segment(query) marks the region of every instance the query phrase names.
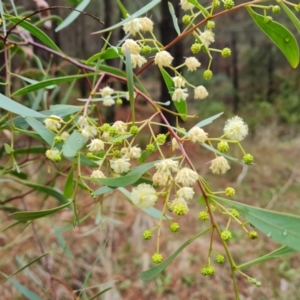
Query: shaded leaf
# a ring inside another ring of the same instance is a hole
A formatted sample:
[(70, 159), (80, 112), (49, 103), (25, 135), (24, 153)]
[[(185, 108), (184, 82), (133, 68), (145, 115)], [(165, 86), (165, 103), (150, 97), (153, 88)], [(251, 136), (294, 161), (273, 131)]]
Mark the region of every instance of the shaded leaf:
[(176, 31), (179, 36), (180, 34), (180, 29), (178, 25), (178, 19), (177, 19), (175, 11), (173, 6), (171, 2), (168, 2), (168, 6), (170, 13), (171, 14), (174, 27), (174, 28)]
[(127, 86), (127, 88), (129, 95), (129, 99), (131, 110), (131, 117), (134, 125), (135, 119), (135, 111), (134, 94), (134, 90), (133, 73), (131, 61), (131, 56), (128, 48), (126, 46), (126, 52), (125, 54), (126, 58), (125, 62), (126, 68)]
[(234, 201), (212, 195), (208, 196), (218, 202), (224, 203), (238, 210), (239, 213), (250, 223), (262, 232), (266, 234), (270, 238), (290, 248), (300, 251), (300, 230), (299, 232), (300, 224), (300, 216), (271, 211), (251, 206)]
[(69, 198), (71, 198), (73, 194), (73, 181), (74, 171), (75, 163), (73, 162), (64, 187), (63, 196), (68, 199)]
[(255, 22), (259, 27), (274, 43), (281, 51), (285, 56), (292, 67), (295, 68), (299, 65), (299, 49), (298, 44), (295, 38), (291, 32), (286, 28), (282, 25), (274, 21), (267, 23), (266, 24), (264, 20), (264, 16), (258, 14), (254, 12), (250, 6), (246, 6), (247, 10)]
[(65, 208), (69, 206), (72, 202), (68, 202), (68, 203), (62, 205), (51, 209), (46, 210), (34, 211), (30, 211), (16, 212), (11, 214), (10, 216), (14, 219), (18, 221), (22, 221), (22, 222), (26, 221), (33, 220), (44, 217), (48, 215), (52, 214)]

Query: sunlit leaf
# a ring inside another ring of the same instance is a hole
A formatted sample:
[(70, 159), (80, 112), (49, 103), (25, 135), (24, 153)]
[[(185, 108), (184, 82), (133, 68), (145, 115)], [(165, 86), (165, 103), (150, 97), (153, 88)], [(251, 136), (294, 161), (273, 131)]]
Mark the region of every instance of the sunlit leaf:
[(170, 13), (171, 14), (174, 27), (174, 28), (176, 31), (179, 36), (180, 34), (180, 29), (178, 25), (178, 19), (177, 19), (175, 11), (173, 6), (171, 2), (168, 2), (168, 6)]
[(129, 14), (122, 2), (119, 0), (117, 0), (117, 4), (122, 14), (123, 18), (126, 18)]
[(37, 112), (10, 99), (4, 95), (0, 93), (0, 107), (15, 114), (21, 115), (22, 116), (39, 117), (43, 117), (45, 116), (38, 112)]
[(211, 123), (216, 119), (220, 117), (223, 113), (224, 112), (219, 113), (206, 119), (201, 121), (192, 127), (200, 127), (200, 128), (205, 126)]
[(64, 144), (63, 147), (63, 154), (64, 156), (69, 158), (71, 157), (75, 157), (78, 152), (83, 148), (88, 140), (89, 139), (76, 131), (73, 131), (71, 135), (66, 139)]
[(224, 203), (234, 208), (250, 223), (255, 227), (272, 239), (290, 248), (300, 251), (300, 229), (300, 216), (271, 211), (255, 207), (238, 202), (215, 196), (215, 195), (208, 196), (213, 199), (217, 202)]
[(267, 23), (266, 24), (264, 20), (264, 16), (258, 14), (253, 11), (250, 6), (246, 6), (247, 10), (255, 22), (259, 27), (274, 43), (281, 51), (285, 56), (292, 67), (295, 68), (299, 65), (299, 49), (297, 41), (291, 32), (286, 28), (282, 25), (274, 21)]
[(72, 11), (69, 15), (55, 30), (55, 32), (57, 32), (61, 30), (71, 24), (81, 13), (87, 6), (90, 2), (90, 0), (82, 0), (80, 4), (75, 8), (77, 10)]
[(194, 236), (187, 241), (181, 246), (167, 259), (157, 266), (153, 268), (143, 272), (139, 274), (139, 277), (143, 280), (147, 281), (152, 279), (154, 278), (162, 272), (176, 257), (182, 250), (190, 244), (196, 239), (210, 230), (212, 229), (210, 228), (208, 228), (199, 233)]
[(69, 198), (71, 198), (73, 194), (73, 181), (74, 171), (75, 163), (73, 162), (64, 187), (63, 196), (68, 199)]
[(110, 59), (117, 58), (123, 56), (121, 49), (122, 48), (113, 47), (106, 50), (96, 54), (90, 57), (86, 62), (86, 64), (90, 64), (99, 59), (107, 60)]
[(198, 0), (188, 0), (188, 2), (190, 2), (192, 4), (201, 11), (203, 12), (204, 16), (209, 16), (209, 12), (201, 5), (196, 1)]

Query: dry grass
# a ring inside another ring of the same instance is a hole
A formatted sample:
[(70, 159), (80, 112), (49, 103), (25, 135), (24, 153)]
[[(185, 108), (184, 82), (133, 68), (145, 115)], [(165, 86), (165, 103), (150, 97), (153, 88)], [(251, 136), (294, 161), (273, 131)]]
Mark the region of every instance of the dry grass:
[[(217, 268), (214, 278), (207, 278), (200, 275), (199, 271), (206, 258), (209, 244), (209, 236), (201, 237), (184, 250), (160, 276), (149, 282), (144, 282), (138, 278), (138, 273), (151, 267), (151, 256), (155, 251), (155, 240), (145, 241), (141, 238), (143, 231), (154, 226), (155, 222), (152, 218), (134, 208), (119, 194), (109, 195), (104, 202), (105, 219), (99, 219), (100, 206), (94, 206), (94, 199), (84, 193), (77, 198), (80, 218), (84, 216), (93, 209), (93, 213), (79, 226), (62, 232), (67, 248), (71, 251), (68, 256), (58, 243), (57, 229), (73, 222), (73, 213), (69, 210), (64, 210), (44, 219), (34, 221), (34, 228), (30, 225), (23, 230), (24, 224), (16, 226), (0, 234), (0, 271), (6, 274), (12, 274), (44, 251), (51, 253), (13, 278), (44, 299), (54, 299), (51, 290), (55, 290), (58, 299), (76, 299), (72, 290), (88, 287), (80, 299), (88, 299), (106, 287), (113, 286), (111, 290), (103, 295), (101, 299), (147, 299), (168, 300), (191, 299), (212, 300), (216, 299), (229, 300), (234, 299), (228, 263)], [(212, 188), (220, 190), (228, 186), (236, 187), (237, 194), (236, 199), (260, 207), (299, 214), (300, 169), (299, 161), (300, 137), (287, 141), (280, 140), (276, 135), (277, 127), (271, 127), (260, 131), (244, 144), (247, 151), (255, 155), (256, 164), (241, 175), (242, 169), (241, 165), (234, 165), (227, 176), (217, 178), (209, 173), (207, 162), (212, 158), (204, 149), (189, 149), (192, 160), (196, 161), (200, 172), (211, 184)], [(238, 276), (238, 282), (241, 299), (298, 300), (300, 283), (299, 254), (248, 268), (247, 273), (262, 282), (262, 288), (256, 288)], [(161, 242), (161, 251), (165, 259), (190, 237), (206, 226), (197, 220), (198, 211), (203, 210), (196, 202), (192, 206), (189, 214), (181, 219), (181, 231), (175, 235), (164, 229)], [(257, 241), (249, 241), (238, 228), (230, 245), (233, 256), (238, 263), (247, 261), (274, 249), (277, 245), (262, 234)], [(27, 299), (8, 281), (0, 286), (1, 300)], [(25, 202), (28, 209), (40, 209), (43, 195), (39, 194), (30, 195), (12, 202), (23, 209)], [(7, 212), (0, 212), (1, 227), (4, 228), (13, 222)], [(42, 208), (57, 206), (56, 200), (47, 199)], [(214, 247), (223, 253), (221, 243), (216, 240)], [(1, 191), (2, 197), (10, 190), (8, 186)], [(47, 164), (40, 171), (47, 177)], [(14, 185), (14, 189), (25, 189)]]

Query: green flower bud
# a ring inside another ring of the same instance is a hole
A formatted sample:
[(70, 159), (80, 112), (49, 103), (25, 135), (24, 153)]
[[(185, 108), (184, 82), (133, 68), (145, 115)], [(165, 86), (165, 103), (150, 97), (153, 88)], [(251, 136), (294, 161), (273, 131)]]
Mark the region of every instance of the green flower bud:
[(280, 6), (276, 5), (274, 6), (272, 6), (272, 11), (274, 14), (278, 14), (281, 10)]
[(118, 138), (116, 138), (115, 140), (114, 138), (113, 145), (116, 146), (120, 146), (122, 143), (122, 139)]
[(130, 127), (130, 132), (131, 134), (136, 135), (139, 131), (139, 130), (138, 126), (134, 125)]
[(274, 19), (270, 16), (265, 16), (264, 18), (264, 22), (267, 24), (271, 23), (273, 20)]
[(227, 47), (223, 49), (221, 53), (222, 57), (227, 58), (231, 55), (231, 51), (230, 48)]
[(207, 266), (207, 275), (212, 276), (215, 274), (215, 268), (213, 266), (209, 266), (208, 268)]
[(211, 70), (205, 70), (203, 74), (203, 78), (206, 80), (210, 80), (212, 78), (213, 74)]
[(178, 223), (174, 222), (170, 224), (170, 230), (173, 232), (178, 232), (180, 229), (180, 225)]
[(161, 145), (165, 144), (166, 140), (166, 135), (164, 134), (158, 134), (156, 138), (156, 140), (157, 144)]
[(123, 100), (120, 98), (119, 97), (116, 101), (117, 106), (118, 105), (122, 105), (123, 104)]
[(150, 54), (152, 50), (150, 46), (146, 45), (142, 47), (140, 51), (141, 54)]
[(252, 239), (257, 239), (258, 237), (258, 233), (255, 231), (250, 231), (248, 234), (248, 236)]
[(186, 25), (188, 25), (189, 24), (191, 20), (191, 16), (189, 15), (184, 15), (182, 18), (182, 23)]
[(202, 267), (204, 268), (201, 268), (200, 272), (203, 276), (207, 276), (208, 274), (208, 272), (207, 267)]
[(201, 44), (197, 43), (193, 43), (195, 44), (192, 44), (191, 48), (191, 52), (195, 54), (199, 53), (201, 49)]
[(218, 8), (220, 5), (220, 1), (218, 0), (213, 0), (212, 7), (214, 8)]
[(86, 156), (89, 160), (90, 159), (94, 158), (94, 154), (90, 152), (88, 152), (87, 154), (86, 152)]
[(150, 152), (151, 152), (155, 151), (155, 147), (154, 144), (149, 144), (146, 146), (146, 150)]
[(121, 156), (121, 154), (120, 150), (114, 150), (113, 153), (113, 157), (116, 158), (120, 158)]
[(56, 162), (60, 162), (62, 158), (60, 154), (58, 154), (54, 156), (53, 161)]
[(106, 131), (111, 135), (109, 136), (113, 136), (111, 137), (118, 135), (118, 133), (119, 133), (117, 128), (115, 127), (111, 127)]
[(56, 143), (57, 143), (61, 142), (65, 140), (66, 139), (60, 136), (55, 136), (54, 141)]
[(294, 7), (297, 12), (300, 12), (300, 3)]
[(217, 263), (222, 264), (225, 262), (225, 257), (223, 255), (219, 254), (218, 254), (215, 259)]
[(229, 241), (232, 237), (232, 235), (230, 231), (226, 230), (222, 232), (221, 235), (221, 239), (224, 241)]
[(261, 283), (262, 282), (258, 281), (254, 284), (258, 287), (261, 287)]
[(187, 208), (184, 204), (180, 203), (176, 204), (173, 207), (173, 213), (179, 216), (185, 215), (187, 212)]
[(104, 124), (98, 128), (101, 130), (99, 131), (106, 132), (111, 128), (111, 125), (107, 123)]
[(243, 160), (245, 164), (251, 164), (252, 163), (254, 159), (252, 155), (251, 154), (247, 154), (243, 156)]
[(231, 187), (227, 187), (225, 190), (225, 194), (227, 197), (231, 197), (235, 195), (235, 189), (234, 189)]
[(234, 1), (232, 0), (223, 0), (223, 4), (225, 9), (229, 10), (233, 8), (235, 5)]
[(210, 30), (214, 29), (215, 27), (215, 22), (213, 21), (208, 21), (206, 25), (206, 28)]
[(216, 210), (216, 205), (215, 207), (212, 203), (210, 206), (210, 208), (212, 212)]
[(229, 147), (229, 145), (227, 141), (221, 141), (217, 144), (217, 148), (220, 152), (225, 153), (228, 151)]
[(150, 240), (152, 237), (152, 231), (150, 230), (145, 230), (143, 233), (143, 238), (146, 240)]
[(158, 253), (156, 253), (152, 255), (152, 261), (157, 264), (161, 263), (163, 259), (162, 255)]
[(209, 219), (209, 214), (205, 211), (201, 211), (200, 213), (199, 211), (198, 219), (201, 221), (205, 221)]
[(231, 215), (235, 217), (235, 218), (239, 218), (239, 213), (236, 209), (232, 209), (231, 211)]

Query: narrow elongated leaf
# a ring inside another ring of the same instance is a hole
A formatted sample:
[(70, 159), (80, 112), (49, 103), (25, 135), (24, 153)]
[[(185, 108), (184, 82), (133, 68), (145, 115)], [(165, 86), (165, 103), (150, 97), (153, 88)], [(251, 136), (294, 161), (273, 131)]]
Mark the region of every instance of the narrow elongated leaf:
[(23, 18), (10, 16), (5, 14), (5, 17), (10, 21), (14, 23), (23, 28), (30, 32), (30, 33), (41, 41), (46, 45), (50, 47), (50, 48), (59, 52), (61, 52), (61, 51), (58, 47), (51, 39), (51, 38), (37, 27), (34, 25), (25, 20), (24, 19), (21, 23), (20, 20)]
[(134, 124), (135, 120), (135, 113), (134, 94), (134, 90), (133, 73), (131, 61), (131, 56), (128, 48), (126, 46), (126, 62), (125, 60), (126, 68), (127, 83), (127, 87), (129, 94), (129, 98), (131, 110), (131, 116), (133, 124)]
[(51, 146), (53, 144), (55, 136), (56, 135), (42, 124), (42, 123), (31, 117), (26, 117), (25, 119), (28, 124), (47, 142), (47, 144)]
[(175, 11), (173, 6), (171, 2), (168, 2), (168, 6), (170, 13), (171, 14), (174, 27), (174, 28), (176, 31), (179, 36), (180, 34), (180, 29), (178, 25), (178, 19), (177, 19)]
[(49, 252), (47, 252), (36, 258), (31, 261), (20, 269), (11, 275), (8, 276), (1, 272), (1, 274), (5, 276), (6, 278), (0, 282), (0, 284), (1, 284), (6, 281), (11, 279), (14, 276), (21, 272), (25, 269), (29, 267), (31, 265), (45, 256), (49, 254)]
[(122, 21), (110, 27), (100, 31), (94, 33), (92, 34), (96, 34), (114, 30), (115, 29), (122, 26), (128, 22), (144, 14), (151, 9), (161, 2), (161, 0), (152, 0), (151, 2), (146, 5), (145, 5), (139, 10), (134, 13)]
[(284, 247), (281, 247), (272, 252), (258, 258), (251, 261), (238, 266), (237, 265), (237, 269), (243, 269), (250, 266), (267, 261), (271, 259), (278, 258), (278, 257), (288, 255), (296, 252), (296, 250), (294, 249), (292, 249), (286, 246), (282, 246)]
[(63, 196), (68, 199), (69, 198), (71, 198), (73, 194), (73, 182), (74, 170), (75, 164), (74, 161), (72, 165), (66, 181), (63, 193)]
[(89, 58), (86, 62), (86, 64), (90, 64), (99, 59), (101, 59), (105, 60), (117, 58), (123, 56), (121, 49), (122, 48), (113, 47), (99, 53), (95, 54)]
[(16, 179), (15, 181), (19, 182), (19, 183), (34, 189), (39, 192), (45, 193), (47, 195), (51, 196), (59, 201), (60, 203), (67, 204), (70, 202), (65, 198), (60, 190), (47, 186), (35, 183), (29, 181)]
[(63, 155), (68, 158), (75, 157), (78, 152), (84, 147), (88, 139), (88, 138), (79, 133), (75, 131), (73, 131), (71, 135), (67, 138), (63, 146)]
[(74, 259), (74, 255), (73, 254), (67, 245), (67, 243), (64, 238), (61, 230), (58, 230), (57, 227), (54, 231), (57, 241), (59, 245), (63, 250), (63, 253), (72, 259)]
[(201, 121), (192, 127), (200, 127), (200, 128), (205, 126), (211, 123), (216, 119), (220, 117), (223, 113), (224, 112), (219, 113), (206, 119)]
[(65, 204), (51, 209), (38, 211), (30, 211), (16, 212), (11, 214), (10, 216), (14, 219), (18, 221), (26, 221), (33, 220), (44, 217), (48, 215), (52, 214), (65, 208), (69, 206), (72, 202), (69, 202)]
[(153, 268), (143, 272), (139, 274), (139, 277), (143, 280), (150, 280), (154, 278), (162, 272), (176, 257), (182, 250), (190, 244), (196, 239), (210, 230), (211, 230), (211, 227), (208, 228), (197, 234), (191, 238), (178, 248), (169, 258), (164, 261), (159, 265)]
[(117, 76), (119, 76), (125, 78), (126, 78), (126, 73), (122, 71), (117, 68), (116, 68), (106, 65), (101, 64), (98, 69), (101, 71), (102, 71), (113, 74)]
[[(6, 20), (7, 19), (3, 18), (2, 22), (2, 26), (4, 35), (5, 37), (7, 33), (6, 30)], [(3, 17), (4, 14), (4, 10), (3, 7), (2, 0), (0, 2), (0, 13)]]
[(9, 280), (13, 286), (14, 285), (16, 289), (28, 299), (31, 300), (43, 300), (37, 294), (30, 290), (26, 287), (18, 282), (17, 280), (13, 279), (9, 279)]
[(87, 6), (90, 2), (90, 0), (82, 0), (80, 4), (75, 8), (77, 10), (72, 11), (68, 17), (55, 29), (55, 32), (57, 32), (61, 30), (71, 24), (81, 13)]
[(266, 234), (270, 238), (286, 246), (295, 250), (300, 251), (300, 229), (300, 216), (293, 215), (276, 212), (254, 207), (234, 201), (212, 195), (210, 195), (210, 199), (211, 198), (218, 202), (224, 203), (238, 210), (239, 213), (250, 223), (262, 232)]
[(295, 15), (281, 0), (277, 0), (276, 2), (278, 3), (288, 16), (294, 24), (300, 34), (300, 22), (299, 20)]
[(60, 84), (66, 82), (72, 81), (77, 79), (84, 78), (88, 76), (92, 76), (93, 74), (89, 73), (91, 74), (78, 75), (74, 75), (61, 77), (53, 78), (45, 80), (44, 81), (29, 85), (20, 89), (13, 94), (13, 96), (19, 96), (44, 88), (48, 87), (52, 85)]
[[(174, 84), (172, 79), (168, 72), (166, 71), (162, 68), (160, 68), (160, 71), (162, 75), (170, 95), (172, 95), (174, 91)], [(186, 101), (182, 100), (180, 102), (176, 101), (174, 101), (174, 104), (177, 111), (179, 113), (182, 120), (186, 120), (187, 108)]]
[(15, 114), (23, 116), (38, 117), (43, 117), (45, 116), (40, 113), (35, 111), (12, 100), (4, 95), (0, 93), (0, 107)]
[(105, 289), (104, 290), (99, 292), (90, 298), (88, 299), (91, 300), (98, 298), (97, 297), (103, 294), (113, 288), (111, 287), (109, 287)]
[[(12, 74), (12, 75), (21, 79), (26, 82), (27, 82), (31, 84), (35, 84), (40, 82), (39, 81), (28, 78), (17, 74)], [(50, 86), (46, 87), (48, 89), (52, 89), (56, 86), (52, 85), (54, 86)]]
[(188, 0), (188, 2), (189, 2), (199, 9), (204, 15), (205, 16), (209, 16), (209, 12), (201, 5), (196, 1), (198, 0)]
[(111, 188), (107, 186), (103, 186), (105, 187), (102, 187), (98, 189), (94, 192), (94, 195), (99, 196), (114, 190), (114, 188)]
[(281, 51), (287, 59), (290, 64), (293, 68), (297, 67), (299, 63), (299, 47), (297, 41), (291, 32), (286, 28), (282, 25), (274, 21), (265, 24), (264, 16), (258, 14), (254, 12), (250, 6), (246, 6), (247, 10), (255, 22), (259, 27), (274, 43)]
[(76, 113), (83, 109), (83, 106), (79, 106), (62, 104), (58, 104), (56, 105), (52, 105), (50, 106), (50, 110), (44, 111), (42, 111), (42, 113), (48, 116), (52, 115), (56, 115), (57, 116), (62, 117)]
[(122, 14), (123, 18), (126, 18), (129, 14), (122, 2), (119, 0), (117, 0), (117, 4)]

